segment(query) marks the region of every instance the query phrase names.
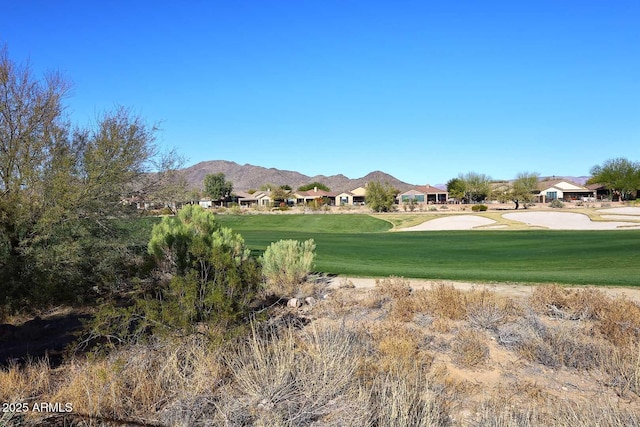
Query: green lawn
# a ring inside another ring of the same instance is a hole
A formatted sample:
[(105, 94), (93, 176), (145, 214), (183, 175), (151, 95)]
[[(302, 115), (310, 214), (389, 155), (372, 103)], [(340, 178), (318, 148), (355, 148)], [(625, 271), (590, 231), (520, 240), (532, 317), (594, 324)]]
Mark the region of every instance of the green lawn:
[(612, 231), (545, 231), (539, 230), (517, 231), (457, 231), (386, 233), (391, 226), (388, 222), (365, 215), (319, 215), (267, 215), (243, 216), (219, 215), (215, 217), (222, 225), (230, 227), (242, 234), (249, 246), (258, 254), (272, 242), (281, 239), (315, 239), (317, 246), (316, 270), (323, 272), (359, 276), (382, 276), (397, 275), (406, 277), (509, 282), (553, 282), (570, 284), (621, 285), (640, 285), (640, 230)]

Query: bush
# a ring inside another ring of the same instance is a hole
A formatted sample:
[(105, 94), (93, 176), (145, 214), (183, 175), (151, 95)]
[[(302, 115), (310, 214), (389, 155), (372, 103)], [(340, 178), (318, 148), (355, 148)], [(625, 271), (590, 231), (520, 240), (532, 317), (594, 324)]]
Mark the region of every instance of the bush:
[(564, 207), (564, 203), (558, 199), (555, 199), (548, 205), (552, 208), (562, 208)]
[(140, 292), (129, 307), (113, 307), (106, 305), (95, 318), (90, 334), (93, 338), (112, 337), (119, 342), (134, 340), (151, 332), (176, 332), (180, 334), (191, 332), (198, 322), (211, 322), (230, 332), (245, 319), (250, 310), (249, 306), (261, 285), (261, 273), (256, 260), (250, 257), (242, 237), (227, 228), (221, 228), (215, 220), (213, 214), (196, 205), (187, 205), (173, 217), (165, 217), (153, 227), (148, 249), (156, 264), (154, 282)]
[(454, 340), (451, 347), (453, 360), (458, 365), (462, 367), (471, 368), (477, 367), (484, 364), (489, 357), (489, 348), (482, 334), (477, 331), (471, 330), (465, 330), (460, 332)]
[(312, 238), (304, 242), (300, 242), (295, 240), (282, 240), (272, 243), (266, 250), (261, 260), (263, 267), (263, 274), (266, 280), (267, 291), (279, 297), (293, 297), (310, 272), (312, 267), (315, 254), (315, 244)]
[(486, 205), (482, 204), (478, 205), (473, 205), (472, 207), (472, 211), (476, 212), (483, 211), (487, 211), (488, 209), (488, 207)]

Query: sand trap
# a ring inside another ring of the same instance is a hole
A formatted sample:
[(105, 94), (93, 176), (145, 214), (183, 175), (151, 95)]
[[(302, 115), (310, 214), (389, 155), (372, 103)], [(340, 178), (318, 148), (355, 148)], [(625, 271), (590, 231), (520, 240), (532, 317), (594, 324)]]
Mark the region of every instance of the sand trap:
[(433, 219), (418, 225), (399, 230), (402, 231), (432, 231), (455, 230), (469, 230), (477, 227), (490, 225), (495, 223), (496, 221), (484, 217), (472, 215), (456, 215)]
[(600, 209), (596, 212), (610, 214), (635, 215), (640, 216), (640, 207), (620, 207), (618, 208), (614, 208)]
[(600, 215), (600, 217), (604, 219), (621, 220), (640, 220), (640, 215), (619, 215), (615, 214), (617, 215)]
[(626, 229), (640, 228), (640, 224), (628, 222), (593, 222), (587, 215), (575, 213), (559, 212), (521, 212), (515, 213), (502, 214), (504, 218), (525, 223), (531, 226), (537, 226), (555, 230), (613, 230), (622, 227)]

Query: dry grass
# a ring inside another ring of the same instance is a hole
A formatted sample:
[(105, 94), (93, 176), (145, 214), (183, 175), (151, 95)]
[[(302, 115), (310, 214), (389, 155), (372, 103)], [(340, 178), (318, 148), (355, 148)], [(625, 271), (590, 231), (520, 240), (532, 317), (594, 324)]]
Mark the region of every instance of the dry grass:
[(601, 401), (596, 405), (591, 402), (569, 402), (565, 400), (556, 400), (542, 405), (534, 405), (526, 404), (515, 407), (511, 406), (505, 406), (500, 402), (486, 402), (482, 407), (477, 417), (469, 423), (470, 426), (485, 427), (536, 427), (540, 426), (559, 427), (635, 427), (640, 426), (640, 417), (636, 411), (620, 408), (611, 402)]
[[(66, 366), (65, 380), (50, 398), (54, 401), (73, 402), (75, 412), (86, 415), (95, 419), (109, 418), (120, 419), (124, 414), (135, 417), (145, 418), (151, 415), (159, 416), (158, 412), (170, 402), (175, 402), (188, 396), (213, 395), (225, 372), (217, 355), (202, 341), (195, 339), (181, 342), (159, 342), (149, 345), (137, 345), (117, 351), (106, 358), (72, 363)], [(185, 417), (189, 417), (190, 408), (185, 408)]]
[(229, 425), (258, 425), (287, 426), (306, 425), (319, 422), (323, 425), (365, 425), (368, 417), (366, 410), (367, 396), (353, 379), (358, 369), (358, 363), (362, 350), (358, 335), (343, 328), (323, 329), (312, 327), (298, 336), (291, 327), (281, 331), (272, 330), (262, 337), (255, 332), (247, 343), (224, 359), (232, 373), (232, 379), (218, 404), (217, 422)]
[[(256, 324), (249, 334), (225, 346), (213, 346), (203, 339), (162, 340), (122, 348), (103, 358), (75, 359), (52, 371), (43, 361), (0, 371), (0, 399), (5, 402), (26, 399), (73, 402), (75, 412), (88, 415), (99, 426), (102, 419), (127, 417), (165, 425), (280, 426), (535, 426), (640, 425), (640, 307), (625, 298), (612, 299), (594, 289), (567, 290), (553, 285), (536, 288), (530, 298), (516, 301), (485, 288), (462, 291), (442, 282), (426, 290), (412, 291), (404, 278), (390, 278), (378, 281), (376, 288), (365, 294), (349, 288), (333, 290), (328, 298), (298, 313), (312, 319), (310, 323), (267, 322), (268, 326)], [(595, 398), (603, 404), (589, 404)]]
[(23, 402), (27, 399), (47, 394), (52, 390), (53, 386), (52, 372), (49, 368), (47, 359), (28, 363), (23, 367), (16, 365), (12, 365), (5, 369), (0, 370), (0, 402)]

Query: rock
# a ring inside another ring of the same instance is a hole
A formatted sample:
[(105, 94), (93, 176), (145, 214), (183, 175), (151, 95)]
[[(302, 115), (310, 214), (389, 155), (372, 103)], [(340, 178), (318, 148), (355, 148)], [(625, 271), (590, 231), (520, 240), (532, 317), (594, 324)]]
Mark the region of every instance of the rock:
[(288, 300), (287, 305), (288, 307), (297, 308), (301, 306), (302, 305), (300, 300), (297, 298), (292, 298)]
[(315, 305), (317, 301), (316, 300), (314, 297), (309, 297), (305, 298), (306, 305), (307, 304), (311, 306)]

